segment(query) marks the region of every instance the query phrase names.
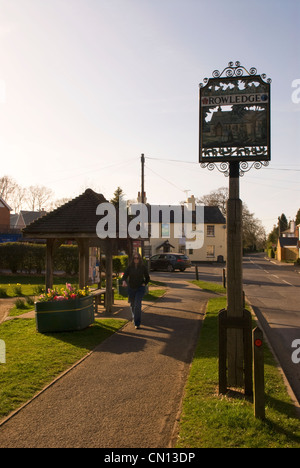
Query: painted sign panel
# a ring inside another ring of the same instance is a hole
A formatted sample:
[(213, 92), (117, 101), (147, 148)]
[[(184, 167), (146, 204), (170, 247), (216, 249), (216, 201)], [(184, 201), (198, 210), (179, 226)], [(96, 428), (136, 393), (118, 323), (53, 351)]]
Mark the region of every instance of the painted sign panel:
[(265, 82), (258, 74), (253, 76), (218, 77), (207, 80), (207, 84), (200, 88), (200, 133), (199, 156), (200, 162), (259, 161), (270, 161), (270, 83)]

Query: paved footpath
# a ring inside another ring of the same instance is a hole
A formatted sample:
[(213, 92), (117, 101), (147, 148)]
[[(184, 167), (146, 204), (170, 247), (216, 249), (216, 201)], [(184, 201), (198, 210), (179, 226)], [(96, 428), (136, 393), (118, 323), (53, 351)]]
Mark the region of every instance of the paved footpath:
[[(212, 296), (189, 283), (176, 279), (174, 274), (174, 280), (168, 284), (168, 290), (164, 297), (150, 306), (144, 304), (142, 329), (136, 330), (131, 322), (96, 348), (94, 352), (4, 423), (0, 427), (0, 447), (65, 448), (165, 448), (172, 447), (176, 440), (177, 432), (176, 420), (178, 419), (184, 388), (208, 298)], [(123, 311), (128, 317), (129, 309), (127, 303)]]

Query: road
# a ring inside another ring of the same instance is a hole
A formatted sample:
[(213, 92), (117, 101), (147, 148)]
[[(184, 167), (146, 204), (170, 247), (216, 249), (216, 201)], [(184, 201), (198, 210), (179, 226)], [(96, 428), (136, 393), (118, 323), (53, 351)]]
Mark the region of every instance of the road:
[[(294, 340), (300, 340), (300, 275), (292, 265), (273, 262), (264, 258), (263, 254), (254, 254), (243, 257), (243, 281), (245, 294), (259, 320), (262, 327), (274, 351), (299, 403), (300, 403), (300, 363), (292, 362), (292, 354), (296, 349), (291, 347)], [(203, 264), (198, 267), (200, 280), (222, 282), (222, 276), (223, 264)], [(162, 280), (171, 276), (187, 278), (186, 280), (195, 279), (195, 272), (193, 268), (182, 273), (178, 272), (169, 273), (165, 272), (158, 273)]]
[(294, 363), (292, 360), (292, 354), (295, 350), (292, 346), (293, 341), (300, 338), (300, 274), (296, 272), (293, 265), (279, 264), (265, 259), (258, 255), (253, 255), (244, 258), (244, 267), (243, 271), (244, 285), (244, 290), (247, 298), (251, 304), (276, 354), (282, 368), (290, 384), (299, 403), (300, 403), (300, 363)]

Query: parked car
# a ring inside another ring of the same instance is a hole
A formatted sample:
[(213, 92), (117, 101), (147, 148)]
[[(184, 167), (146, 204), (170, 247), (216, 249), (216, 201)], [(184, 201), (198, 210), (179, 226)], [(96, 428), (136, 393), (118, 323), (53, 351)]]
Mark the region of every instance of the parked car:
[(177, 269), (183, 272), (187, 268), (191, 267), (191, 262), (188, 256), (183, 254), (175, 253), (164, 253), (155, 255), (150, 258), (150, 266), (151, 270), (162, 270), (173, 271)]

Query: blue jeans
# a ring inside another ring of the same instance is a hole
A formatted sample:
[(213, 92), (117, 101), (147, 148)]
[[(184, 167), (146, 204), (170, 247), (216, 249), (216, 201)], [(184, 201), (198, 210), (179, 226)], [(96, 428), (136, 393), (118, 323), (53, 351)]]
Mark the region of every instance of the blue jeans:
[(128, 286), (128, 290), (129, 302), (131, 306), (131, 309), (135, 325), (136, 326), (140, 326), (141, 322), (142, 306), (142, 299), (145, 294), (145, 286), (141, 286), (137, 289), (133, 289)]

